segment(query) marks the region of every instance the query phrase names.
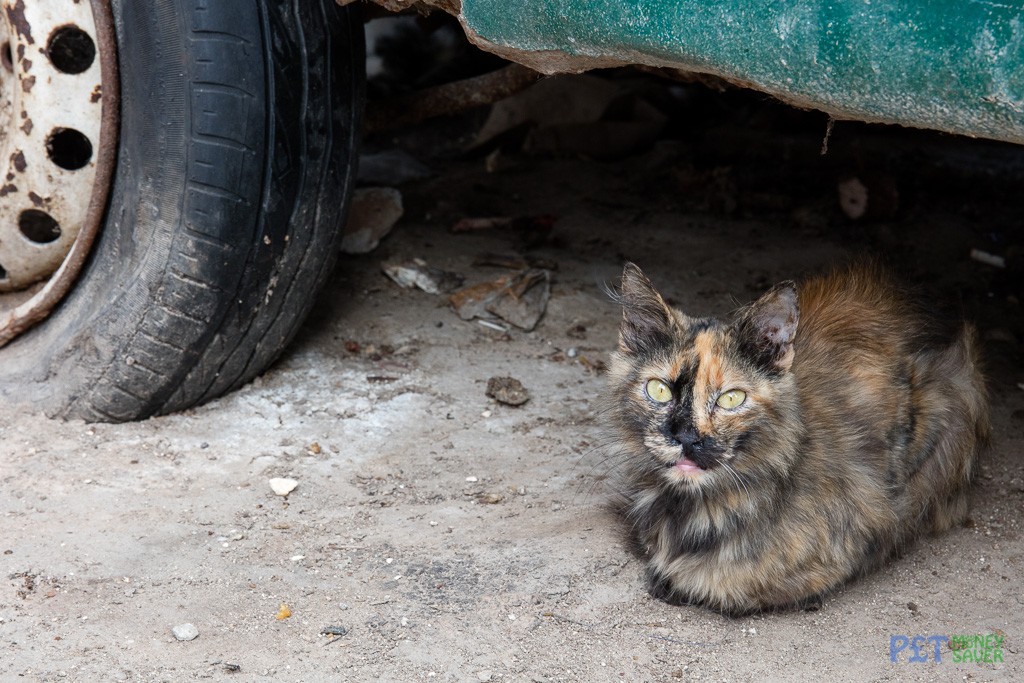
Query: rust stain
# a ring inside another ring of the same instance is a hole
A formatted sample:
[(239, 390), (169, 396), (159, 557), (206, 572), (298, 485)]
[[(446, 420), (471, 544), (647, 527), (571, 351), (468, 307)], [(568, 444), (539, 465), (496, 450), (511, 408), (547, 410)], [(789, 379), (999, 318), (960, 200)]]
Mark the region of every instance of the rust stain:
[(22, 67), (25, 72), (30, 71), (33, 64), (33, 62), (31, 59), (23, 58), (21, 61)]
[(14, 28), (19, 36), (23, 37), (26, 43), (30, 44), (34, 44), (34, 40), (31, 33), (31, 28), (25, 16), (25, 4), (24, 0), (18, 0), (12, 5), (7, 5), (5, 9), (9, 22)]
[(102, 97), (102, 84), (97, 84), (93, 90), (90, 97), (90, 102), (95, 103), (99, 101)]
[(29, 200), (37, 207), (42, 207), (44, 203), (44, 199), (37, 194), (33, 190), (28, 193)]
[(0, 197), (3, 197), (10, 193), (17, 192), (18, 188), (14, 185), (9, 183), (0, 188)]
[(20, 80), (22, 89), (25, 93), (29, 93), (34, 86), (36, 81), (36, 76), (31, 76)]
[(10, 172), (6, 175), (6, 179), (8, 182), (12, 181), (16, 177), (14, 173)]
[(16, 171), (20, 173), (25, 171), (27, 167), (27, 163), (24, 156), (23, 151), (19, 150), (11, 155), (11, 160)]
[(31, 119), (27, 118), (26, 119), (23, 124), (20, 128), (26, 135), (30, 135), (33, 128), (33, 123)]

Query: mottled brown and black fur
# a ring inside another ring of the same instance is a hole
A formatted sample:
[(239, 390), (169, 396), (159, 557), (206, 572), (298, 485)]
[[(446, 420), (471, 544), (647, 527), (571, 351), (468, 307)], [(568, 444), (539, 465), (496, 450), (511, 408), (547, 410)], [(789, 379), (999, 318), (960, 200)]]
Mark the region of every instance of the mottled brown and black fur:
[[(618, 349), (612, 356), (607, 402), (619, 447), (625, 457), (621, 509), (636, 546), (647, 559), (651, 594), (671, 602), (697, 603), (732, 614), (804, 604), (885, 561), (922, 533), (943, 531), (965, 519), (968, 493), (978, 453), (988, 438), (987, 406), (973, 328), (963, 325), (952, 339), (938, 340), (930, 325), (876, 267), (853, 267), (799, 284), (782, 283), (726, 321), (689, 317), (669, 307), (639, 269), (630, 263), (624, 271), (619, 297), (624, 309)], [(654, 401), (645, 386), (653, 378), (671, 388), (671, 400)], [(727, 410), (715, 402), (730, 389), (745, 393), (743, 404)]]

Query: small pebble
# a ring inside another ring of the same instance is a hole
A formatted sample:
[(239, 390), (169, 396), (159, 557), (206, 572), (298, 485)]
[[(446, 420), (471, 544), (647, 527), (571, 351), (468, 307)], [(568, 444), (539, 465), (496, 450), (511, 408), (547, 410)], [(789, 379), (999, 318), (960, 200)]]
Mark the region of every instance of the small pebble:
[(578, 354), (578, 351), (576, 347), (570, 347), (566, 352), (567, 357), (572, 358), (576, 358)]
[(519, 406), (527, 402), (530, 397), (529, 393), (519, 380), (511, 377), (492, 377), (487, 381), (486, 396), (494, 399), (500, 403), (512, 406)]
[(289, 478), (273, 478), (269, 480), (269, 485), (274, 493), (279, 496), (286, 496), (292, 492), (296, 488), (298, 484), (297, 480)]
[(482, 493), (476, 497), (477, 502), (484, 504), (496, 504), (501, 502), (505, 499), (503, 495), (496, 493)]
[(199, 631), (197, 627), (190, 623), (183, 623), (172, 628), (172, 633), (178, 641), (189, 641), (193, 640), (199, 636)]
[(321, 635), (326, 635), (338, 637), (346, 635), (348, 631), (347, 627), (341, 626), (326, 626), (320, 631)]
[(484, 682), (491, 681), (493, 674), (490, 670), (483, 670), (478, 673), (477, 677), (479, 681)]
[(475, 476), (467, 476), (465, 479), (466, 482), (474, 483), (478, 482), (478, 478)]

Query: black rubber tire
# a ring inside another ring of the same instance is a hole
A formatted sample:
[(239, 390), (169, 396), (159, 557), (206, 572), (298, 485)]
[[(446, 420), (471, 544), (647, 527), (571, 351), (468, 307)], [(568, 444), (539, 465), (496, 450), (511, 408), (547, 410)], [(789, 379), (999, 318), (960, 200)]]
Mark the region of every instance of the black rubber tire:
[(98, 421), (126, 421), (187, 408), (228, 392), (265, 370), (293, 337), (335, 261), (353, 177), (364, 90), (363, 25), (352, 9), (341, 9), (331, 0), (163, 0), (156, 2), (113, 0), (122, 99), (118, 162), (104, 229), (74, 290), (48, 320), (0, 351), (0, 392), (10, 399), (30, 402), (49, 414)]

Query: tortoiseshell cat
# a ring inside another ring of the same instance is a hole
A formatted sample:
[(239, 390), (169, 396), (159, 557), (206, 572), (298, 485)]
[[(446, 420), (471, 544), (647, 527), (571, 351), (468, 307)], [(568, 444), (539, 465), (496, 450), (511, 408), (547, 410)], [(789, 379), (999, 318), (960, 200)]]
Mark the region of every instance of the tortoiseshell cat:
[(796, 285), (782, 282), (729, 321), (689, 317), (669, 307), (637, 266), (627, 264), (618, 297), (624, 308), (617, 351), (612, 355), (607, 403), (625, 459), (622, 510), (638, 551), (646, 557), (651, 595), (674, 603), (699, 603), (730, 614), (805, 604), (885, 561), (923, 532), (939, 532), (963, 521), (977, 454), (988, 439), (987, 404), (972, 327), (964, 326), (953, 340), (937, 341), (927, 321), (918, 315), (880, 271), (870, 266), (854, 267)]

